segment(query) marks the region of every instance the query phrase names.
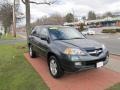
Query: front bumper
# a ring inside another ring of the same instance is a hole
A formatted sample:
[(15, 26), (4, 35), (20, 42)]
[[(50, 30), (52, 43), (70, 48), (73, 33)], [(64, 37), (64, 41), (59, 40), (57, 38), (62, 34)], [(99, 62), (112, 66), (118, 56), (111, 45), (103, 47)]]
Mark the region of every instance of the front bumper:
[[(81, 71), (79, 70), (87, 69), (96, 68), (97, 66), (95, 65), (99, 62), (103, 62), (103, 65), (106, 65), (107, 64), (109, 59), (109, 55), (108, 52), (105, 53), (97, 57), (88, 56), (84, 56), (79, 59), (81, 60), (75, 61), (68, 60), (67, 56), (65, 59), (65, 56), (63, 60), (62, 58), (62, 63), (63, 61), (62, 66), (62, 67), (65, 71), (70, 72)], [(81, 65), (75, 65), (75, 62), (81, 62)]]

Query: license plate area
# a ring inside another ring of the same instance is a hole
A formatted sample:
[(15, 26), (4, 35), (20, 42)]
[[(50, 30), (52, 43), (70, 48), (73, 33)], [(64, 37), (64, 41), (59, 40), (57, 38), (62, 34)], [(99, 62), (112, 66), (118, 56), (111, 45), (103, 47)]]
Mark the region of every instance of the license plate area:
[(96, 62), (96, 67), (99, 68), (100, 68), (104, 65), (103, 62), (98, 62), (97, 64)]

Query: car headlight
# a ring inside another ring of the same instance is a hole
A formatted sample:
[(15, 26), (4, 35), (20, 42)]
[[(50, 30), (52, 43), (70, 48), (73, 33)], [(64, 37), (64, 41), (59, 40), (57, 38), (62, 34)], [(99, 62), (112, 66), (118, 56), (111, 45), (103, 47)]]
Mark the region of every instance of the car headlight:
[(102, 48), (104, 51), (106, 48), (106, 47), (103, 43)]
[(64, 52), (64, 54), (71, 55), (85, 55), (87, 54), (83, 51), (79, 49), (75, 48), (66, 48)]

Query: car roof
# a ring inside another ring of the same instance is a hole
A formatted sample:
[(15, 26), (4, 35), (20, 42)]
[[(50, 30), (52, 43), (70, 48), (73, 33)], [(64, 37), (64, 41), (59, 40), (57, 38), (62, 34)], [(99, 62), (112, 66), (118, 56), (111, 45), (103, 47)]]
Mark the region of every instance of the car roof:
[(68, 26), (56, 25), (43, 25), (39, 26), (35, 26), (35, 27), (40, 28), (65, 28), (70, 26)]

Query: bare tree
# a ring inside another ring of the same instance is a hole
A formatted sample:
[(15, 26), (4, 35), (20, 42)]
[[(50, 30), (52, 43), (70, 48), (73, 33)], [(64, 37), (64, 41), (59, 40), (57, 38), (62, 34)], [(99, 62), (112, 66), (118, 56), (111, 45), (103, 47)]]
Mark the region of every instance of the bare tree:
[(52, 14), (50, 17), (46, 18), (46, 22), (47, 20), (46, 24), (49, 25), (47, 24), (52, 25), (63, 25), (64, 23), (64, 17), (63, 17), (58, 13), (54, 13), (56, 14)]
[(112, 12), (105, 12), (102, 17), (104, 18), (107, 17), (113, 17), (113, 16)]
[(8, 3), (3, 3), (2, 5), (1, 3), (0, 10), (0, 14), (2, 22), (3, 25), (5, 29), (5, 33), (7, 33), (8, 32), (10, 27), (12, 23), (13, 14), (12, 9), (12, 5)]
[(49, 17), (43, 16), (43, 17), (39, 19), (35, 22), (31, 24), (33, 28), (35, 25), (63, 25), (65, 20), (64, 21), (64, 16), (63, 16), (58, 13), (55, 13), (53, 14)]
[[(19, 5), (16, 5), (16, 6), (12, 4), (6, 0), (3, 0), (0, 5), (0, 20), (1, 20), (3, 25), (5, 29), (5, 33), (9, 32), (10, 31), (10, 27), (13, 23), (14, 21), (14, 24), (16, 24), (16, 19), (18, 22), (18, 18), (13, 16), (15, 16), (15, 11), (18, 12), (19, 12)], [(16, 33), (15, 29), (13, 29), (14, 31), (13, 36), (16, 37)], [(17, 25), (13, 25), (15, 26)], [(15, 5), (15, 2), (14, 3)], [(13, 9), (13, 7), (14, 7), (14, 8)], [(14, 18), (13, 19), (13, 17), (14, 17)], [(20, 18), (19, 19), (20, 21)]]
[(54, 4), (57, 0), (52, 1), (48, 1), (44, 0), (43, 2), (38, 2), (27, 0), (23, 0), (21, 1), (25, 4), (26, 8), (26, 27), (27, 37), (29, 35), (31, 30), (30, 21), (31, 16), (30, 15), (30, 3), (38, 5), (40, 5), (44, 4), (49, 5)]

